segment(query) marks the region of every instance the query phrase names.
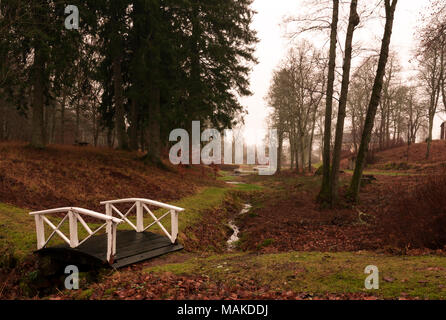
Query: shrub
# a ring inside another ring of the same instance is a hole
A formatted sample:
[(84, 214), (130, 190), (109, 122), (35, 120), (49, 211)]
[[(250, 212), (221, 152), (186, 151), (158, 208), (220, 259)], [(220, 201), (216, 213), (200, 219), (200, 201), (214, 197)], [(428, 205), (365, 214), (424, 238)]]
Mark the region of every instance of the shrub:
[(323, 174), (323, 165), (322, 165), (318, 168), (317, 169), (314, 174), (316, 176), (322, 176)]
[(274, 243), (274, 239), (265, 239), (262, 243), (258, 244), (257, 248), (258, 246), (258, 250), (259, 249), (270, 246), (271, 245)]
[(385, 170), (408, 170), (412, 168), (407, 162), (388, 162), (390, 163), (386, 163), (383, 168)]
[(371, 151), (367, 152), (365, 160), (366, 165), (372, 165), (376, 163), (377, 163), (378, 160), (376, 156), (374, 151), (373, 150), (369, 150)]
[(446, 174), (444, 174), (429, 177), (421, 183), (416, 184), (413, 188), (402, 191), (393, 204), (390, 205), (380, 216), (377, 222), (378, 226), (386, 235), (388, 244), (404, 249), (416, 248), (443, 249), (446, 247)]
[(15, 254), (15, 250), (14, 247), (10, 246), (10, 247), (0, 248), (0, 270), (5, 271), (5, 272), (14, 269), (17, 264), (18, 260)]

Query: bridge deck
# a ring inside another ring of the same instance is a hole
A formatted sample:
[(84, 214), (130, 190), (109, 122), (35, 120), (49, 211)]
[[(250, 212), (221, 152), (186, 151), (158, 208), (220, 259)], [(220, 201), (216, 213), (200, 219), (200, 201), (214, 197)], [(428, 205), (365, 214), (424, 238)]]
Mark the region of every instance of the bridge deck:
[[(183, 249), (183, 246), (179, 244), (172, 244), (167, 237), (149, 232), (138, 233), (133, 230), (117, 230), (116, 255), (112, 267), (119, 268), (169, 253)], [(68, 263), (76, 265), (76, 263), (82, 264), (85, 258), (95, 260), (100, 263), (107, 263), (106, 255), (107, 249), (107, 234), (96, 236), (89, 239), (75, 249), (70, 248), (67, 244), (45, 248), (38, 251), (39, 254), (53, 256), (62, 259)]]

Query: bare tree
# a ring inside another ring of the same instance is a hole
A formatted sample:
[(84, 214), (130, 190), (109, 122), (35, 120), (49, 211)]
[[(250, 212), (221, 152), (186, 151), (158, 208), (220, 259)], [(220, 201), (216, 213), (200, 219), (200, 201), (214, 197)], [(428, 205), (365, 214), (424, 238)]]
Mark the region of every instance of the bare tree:
[(352, 142), (355, 154), (357, 154), (361, 138), (366, 115), (368, 102), (370, 101), (370, 95), (373, 86), (374, 76), (376, 74), (376, 70), (375, 66), (378, 61), (373, 57), (366, 57), (364, 60), (356, 70), (353, 75), (349, 91), (348, 100), (348, 112), (350, 117)]
[(339, 16), (339, 0), (333, 0), (333, 13), (331, 21), (330, 49), (329, 54), (328, 72), (326, 96), (325, 122), (324, 135), (323, 168), (323, 177), (321, 190), (319, 196), (319, 201), (327, 201), (330, 196), (330, 169), (331, 133), (332, 111), (333, 104), (334, 84), (335, 79), (336, 57), (337, 35), (337, 28)]
[(420, 57), (420, 77), (424, 83), (426, 93), (429, 98), (428, 115), (428, 135), (427, 142), (426, 159), (430, 158), (430, 153), (434, 120), (438, 108), (441, 92), (442, 94), (442, 85), (444, 82), (445, 70), (446, 36), (442, 35), (437, 42), (424, 48)]
[(350, 73), (353, 47), (352, 45), (355, 28), (359, 25), (360, 21), (357, 11), (358, 0), (351, 0), (349, 23), (346, 37), (345, 48), (345, 53), (343, 69), (342, 84), (339, 103), (335, 142), (333, 153), (333, 157), (330, 181), (330, 201), (332, 206), (337, 202), (338, 196), (339, 173), (344, 129), (344, 122), (346, 115), (346, 110), (350, 80)]
[(396, 7), (398, 0), (385, 0), (386, 23), (381, 48), (377, 71), (368, 109), (360, 146), (357, 157), (354, 174), (352, 179), (349, 192), (352, 200), (357, 202), (359, 194), (360, 185), (365, 165), (365, 161), (371, 138), (376, 112), (381, 99), (384, 77), (388, 58)]
[(326, 63), (320, 52), (313, 47), (310, 43), (303, 41), (296, 45), (295, 49), (290, 50), (286, 59), (278, 70), (274, 74), (273, 78), (267, 99), (269, 105), (273, 107), (274, 111), (271, 118), (273, 125), (278, 129), (279, 137), (279, 149), (281, 153), (284, 138), (288, 136), (290, 147), (292, 167), (299, 171), (305, 172), (307, 166), (311, 170), (312, 147), (316, 125), (316, 120), (320, 105), (324, 95)]

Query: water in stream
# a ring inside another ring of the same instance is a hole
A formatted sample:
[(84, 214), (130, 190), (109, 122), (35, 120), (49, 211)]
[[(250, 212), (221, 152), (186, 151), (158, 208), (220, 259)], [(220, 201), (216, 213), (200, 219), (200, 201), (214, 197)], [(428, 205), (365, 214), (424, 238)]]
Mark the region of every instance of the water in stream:
[[(239, 240), (240, 229), (239, 229), (234, 220), (231, 220), (228, 225), (233, 231), (233, 233), (227, 242), (228, 248), (228, 250), (233, 250), (235, 247), (236, 242)], [(239, 214), (239, 216), (248, 213), (249, 211), (252, 207), (250, 204), (244, 204), (243, 208)]]

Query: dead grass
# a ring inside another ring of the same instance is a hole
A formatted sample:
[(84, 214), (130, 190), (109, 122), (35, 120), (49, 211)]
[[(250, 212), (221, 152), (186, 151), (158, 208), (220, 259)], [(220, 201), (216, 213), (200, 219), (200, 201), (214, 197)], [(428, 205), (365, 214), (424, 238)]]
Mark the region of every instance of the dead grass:
[(446, 203), (446, 174), (427, 177), (422, 183), (415, 184), (411, 187), (401, 186), (397, 189), (398, 197), (387, 207), (383, 211), (377, 220), (380, 228), (385, 231), (387, 241), (391, 244), (402, 249), (421, 248), (426, 248), (434, 250), (446, 248), (446, 215), (445, 211)]
[(446, 142), (437, 140), (432, 142), (431, 149), (431, 154), (429, 159), (425, 159), (427, 147), (427, 143), (420, 143), (411, 145), (409, 149), (409, 158), (408, 155), (408, 150), (407, 145), (405, 146), (399, 147), (376, 153), (375, 155), (377, 163), (385, 164), (386, 163), (403, 163), (401, 162), (420, 164), (429, 164), (442, 162), (446, 162)]
[(212, 170), (194, 167), (177, 169), (172, 167), (172, 171), (161, 170), (155, 167), (150, 166), (139, 160), (141, 155), (137, 153), (124, 152), (101, 148), (65, 146), (50, 146), (43, 150), (32, 149), (21, 143), (1, 143), (0, 148), (0, 202), (11, 204), (18, 207), (30, 209), (42, 209), (67, 206), (85, 207), (94, 210), (102, 210), (99, 201), (119, 198), (136, 197), (146, 198), (169, 202), (179, 199), (197, 192), (200, 186), (208, 185), (218, 185), (213, 174)]

